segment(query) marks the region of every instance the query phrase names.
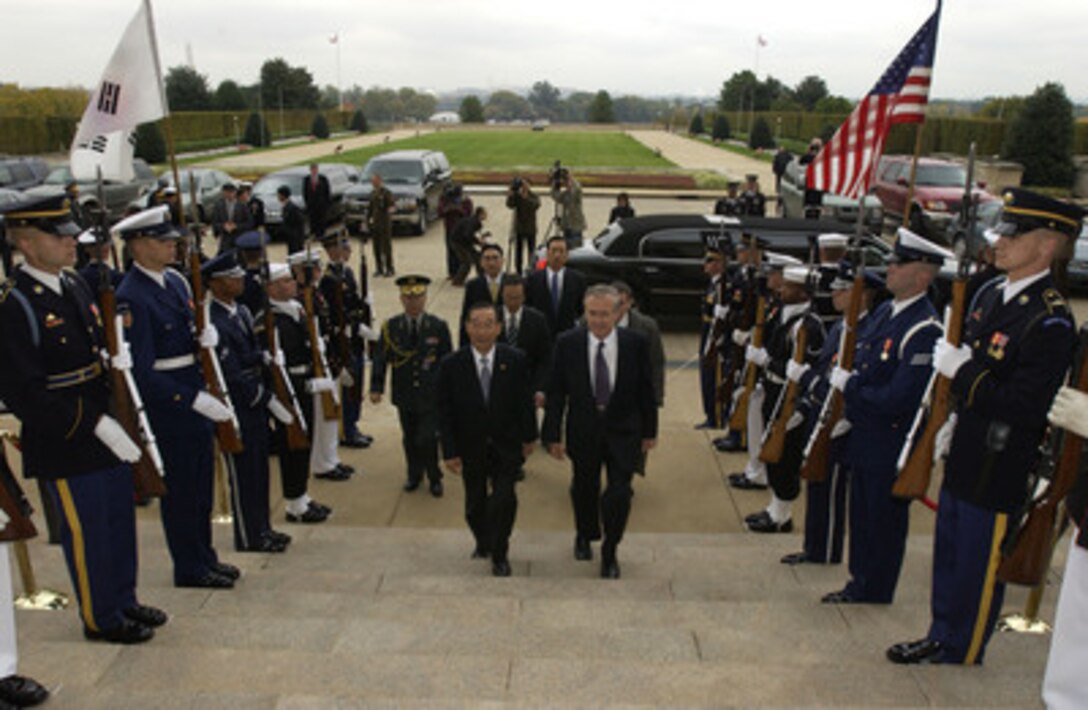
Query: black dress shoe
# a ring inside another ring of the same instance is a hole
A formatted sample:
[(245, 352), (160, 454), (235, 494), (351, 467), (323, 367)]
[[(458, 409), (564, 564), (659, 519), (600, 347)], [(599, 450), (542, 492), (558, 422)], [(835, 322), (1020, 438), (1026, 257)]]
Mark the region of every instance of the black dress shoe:
[(940, 642), (926, 638), (915, 641), (895, 644), (886, 651), (887, 658), (894, 663), (901, 664), (917, 664), (942, 663), (946, 654), (945, 646)]
[(212, 571), (231, 580), (238, 580), (241, 576), (241, 571), (238, 567), (228, 563), (222, 562), (216, 562), (212, 567)]
[(43, 703), (49, 696), (49, 691), (43, 686), (33, 679), (28, 677), (13, 674), (0, 679), (0, 700), (16, 707), (31, 707)]
[(760, 483), (753, 481), (746, 476), (744, 472), (736, 472), (728, 475), (728, 482), (731, 487), (743, 490), (764, 490), (768, 488), (767, 483)]
[(526, 480), (526, 475), (525, 471), (523, 467), (519, 467), (515, 474), (515, 481), (520, 482)]
[(153, 629), (138, 622), (126, 619), (119, 625), (109, 630), (94, 630), (84, 627), (84, 636), (89, 640), (102, 641), (128, 645), (146, 642), (153, 638), (154, 634)]
[(478, 547), (474, 549), (471, 555), (471, 559), (488, 559), (490, 556), (489, 550)]
[(292, 537), (288, 534), (271, 529), (264, 532), (264, 536), (285, 545), (289, 545), (292, 541)]
[(324, 514), (327, 516), (333, 512), (332, 508), (328, 506), (313, 500), (310, 500), (308, 504), (308, 509), (315, 510)]
[(593, 556), (592, 549), (588, 540), (580, 536), (577, 536), (574, 545), (574, 559), (581, 561), (587, 561), (592, 560)]
[(787, 533), (792, 532), (793, 527), (792, 520), (787, 520), (781, 523), (776, 523), (766, 511), (762, 511), (755, 519), (747, 521), (747, 527), (751, 532), (762, 533)]
[(620, 572), (620, 568), (617, 561), (613, 559), (608, 561), (602, 561), (600, 577), (607, 579), (619, 579), (621, 575)]
[(851, 604), (862, 603), (862, 600), (855, 597), (844, 589), (826, 594), (821, 599), (821, 603), (830, 604)]
[(510, 577), (512, 572), (509, 562), (506, 560), (495, 560), (492, 564), (492, 574), (496, 577)]
[(372, 435), (365, 433), (360, 432), (358, 436), (365, 442), (367, 446), (372, 445), (375, 439)]
[(714, 424), (708, 420), (703, 421), (694, 425), (694, 429), (699, 430), (711, 429), (714, 428)]
[(734, 437), (726, 436), (714, 441), (715, 448), (720, 452), (727, 453), (740, 452), (746, 449), (745, 445), (741, 442), (740, 437)]
[(441, 481), (434, 481), (430, 483), (429, 489), (432, 496), (436, 498), (441, 498), (444, 493), (444, 489), (443, 485)]
[(417, 480), (414, 481), (410, 480), (403, 485), (403, 490), (407, 492), (413, 492), (419, 488), (421, 484), (421, 481)]
[(356, 469), (352, 466), (341, 462), (336, 464), (336, 469), (341, 471), (345, 473), (349, 476), (356, 474)]
[(330, 513), (326, 512), (326, 506), (316, 506), (311, 502), (310, 506), (303, 513), (299, 514), (288, 512), (286, 514), (286, 521), (290, 523), (316, 524), (324, 522), (328, 518)]
[(281, 553), (286, 551), (287, 546), (285, 543), (277, 542), (267, 537), (263, 537), (248, 547), (241, 547), (237, 548), (237, 552), (266, 553)]
[(347, 480), (351, 477), (351, 473), (345, 471), (338, 467), (325, 472), (315, 473), (314, 476), (315, 478), (333, 481), (343, 481)]
[(811, 562), (804, 552), (797, 552), (784, 555), (780, 560), (781, 563), (791, 566)]
[(340, 440), (339, 445), (345, 447), (363, 449), (368, 448), (371, 444), (370, 440), (364, 439), (360, 434), (352, 437)]
[(174, 582), (174, 587), (184, 587), (198, 589), (234, 589), (234, 580), (217, 572), (209, 572), (199, 579), (184, 579), (179, 582)]
[(150, 628), (155, 628), (165, 625), (169, 619), (168, 615), (163, 611), (157, 608), (141, 604), (138, 604), (123, 611), (124, 616), (128, 619), (139, 623)]

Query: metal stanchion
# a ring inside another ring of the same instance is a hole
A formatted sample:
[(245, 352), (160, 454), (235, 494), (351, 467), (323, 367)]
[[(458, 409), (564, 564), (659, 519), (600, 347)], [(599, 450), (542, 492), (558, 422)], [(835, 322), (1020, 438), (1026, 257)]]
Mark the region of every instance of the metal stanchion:
[(68, 595), (48, 589), (39, 589), (31, 563), (28, 547), (25, 541), (20, 540), (12, 544), (15, 555), (24, 593), (15, 598), (14, 604), (17, 609), (45, 611), (62, 610), (68, 607), (70, 602)]
[[(1010, 614), (1003, 617), (998, 621), (997, 627), (999, 631), (1029, 634), (1049, 634), (1052, 629), (1051, 625), (1038, 617), (1040, 607), (1047, 583), (1047, 574), (1039, 584), (1032, 589), (1027, 598), (1023, 612)], [(1048, 569), (1058, 542), (1068, 527), (1068, 518), (1066, 514), (1064, 502), (1058, 506), (1058, 518), (1060, 522), (1056, 527), (1050, 543), (1047, 564)]]

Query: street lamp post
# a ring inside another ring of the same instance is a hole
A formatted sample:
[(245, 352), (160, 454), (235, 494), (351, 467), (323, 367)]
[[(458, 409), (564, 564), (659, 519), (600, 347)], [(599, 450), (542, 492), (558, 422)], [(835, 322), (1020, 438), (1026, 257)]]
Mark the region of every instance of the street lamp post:
[(236, 150), (240, 150), (240, 141), (239, 124), (239, 120), (236, 115), (232, 115), (233, 127), (234, 131), (235, 141)]

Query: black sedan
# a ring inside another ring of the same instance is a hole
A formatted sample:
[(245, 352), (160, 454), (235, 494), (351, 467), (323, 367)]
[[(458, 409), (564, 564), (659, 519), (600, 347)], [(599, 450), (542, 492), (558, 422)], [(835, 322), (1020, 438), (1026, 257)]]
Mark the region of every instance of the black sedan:
[[(683, 322), (697, 319), (707, 280), (703, 272), (703, 259), (706, 242), (726, 236), (738, 243), (742, 232), (750, 232), (769, 241), (768, 250), (796, 257), (807, 263), (814, 263), (816, 256), (816, 239), (819, 234), (840, 231), (841, 224), (834, 221), (666, 214), (625, 219), (612, 224), (589, 243), (571, 251), (568, 265), (584, 273), (590, 283), (623, 280), (630, 284), (641, 310), (659, 318), (679, 317)], [(881, 271), (891, 250), (887, 243), (876, 237), (863, 235), (864, 263)]]

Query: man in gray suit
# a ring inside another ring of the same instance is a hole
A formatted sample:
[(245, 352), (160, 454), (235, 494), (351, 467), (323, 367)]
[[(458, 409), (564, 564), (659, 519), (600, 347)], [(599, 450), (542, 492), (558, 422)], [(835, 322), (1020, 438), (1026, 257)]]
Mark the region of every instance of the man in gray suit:
[(648, 341), (653, 381), (654, 400), (658, 408), (663, 408), (665, 379), (665, 356), (661, 332), (655, 319), (638, 311), (635, 305), (631, 287), (623, 281), (616, 280), (611, 284), (620, 294), (620, 310), (618, 327), (627, 327), (634, 331), (642, 334)]
[(237, 236), (252, 229), (252, 216), (248, 207), (245, 203), (237, 199), (237, 187), (232, 183), (225, 183), (222, 188), (222, 196), (213, 206), (210, 219), (215, 236), (219, 239), (218, 253), (221, 254), (234, 248), (234, 241)]

